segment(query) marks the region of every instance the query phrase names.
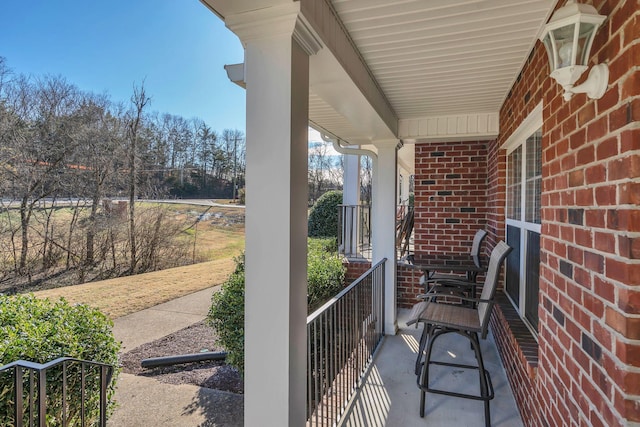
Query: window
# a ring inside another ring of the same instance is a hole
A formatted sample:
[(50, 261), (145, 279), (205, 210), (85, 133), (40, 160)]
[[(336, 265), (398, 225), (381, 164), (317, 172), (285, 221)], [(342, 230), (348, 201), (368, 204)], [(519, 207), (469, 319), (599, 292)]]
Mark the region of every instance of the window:
[(542, 133), (542, 117), (540, 104), (523, 123), (502, 148), (507, 148), (506, 217), (506, 241), (513, 249), (506, 261), (505, 292), (524, 320), (533, 331), (537, 333), (538, 321), (539, 269), (540, 259), (541, 206), (542, 156), (541, 149)]

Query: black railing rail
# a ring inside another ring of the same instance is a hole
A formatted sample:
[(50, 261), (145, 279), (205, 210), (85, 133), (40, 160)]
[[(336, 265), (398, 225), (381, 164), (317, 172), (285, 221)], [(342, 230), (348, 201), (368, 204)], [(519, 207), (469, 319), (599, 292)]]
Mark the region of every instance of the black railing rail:
[(308, 339), (307, 358), (307, 426), (332, 426), (340, 419), (350, 399), (356, 391), (372, 359), (374, 353), (384, 335), (384, 316), (385, 258), (377, 263), (350, 285), (313, 313), (307, 317), (307, 335)]
[(358, 204), (360, 205), (338, 205), (338, 246), (341, 254), (349, 258), (364, 258), (369, 259), (371, 255), (371, 209), (370, 205)]
[(51, 425), (64, 427), (71, 426), (106, 426), (107, 410), (107, 390), (114, 372), (114, 367), (108, 364), (65, 357), (61, 357), (43, 364), (21, 360), (0, 366), (0, 405), (5, 406), (2, 412), (13, 419), (8, 421), (13, 427), (43, 427)]

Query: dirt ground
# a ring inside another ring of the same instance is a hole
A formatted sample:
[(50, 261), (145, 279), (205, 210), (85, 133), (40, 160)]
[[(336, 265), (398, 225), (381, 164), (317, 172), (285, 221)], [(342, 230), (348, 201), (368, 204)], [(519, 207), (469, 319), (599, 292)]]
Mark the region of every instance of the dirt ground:
[(202, 362), (152, 368), (141, 368), (141, 361), (147, 358), (179, 355), (209, 351), (215, 352), (224, 350), (216, 342), (216, 337), (213, 329), (202, 321), (155, 341), (140, 346), (120, 356), (123, 372), (138, 375), (150, 377), (162, 382), (172, 384), (190, 384), (202, 387), (238, 393), (243, 393), (243, 381), (238, 371), (221, 361)]

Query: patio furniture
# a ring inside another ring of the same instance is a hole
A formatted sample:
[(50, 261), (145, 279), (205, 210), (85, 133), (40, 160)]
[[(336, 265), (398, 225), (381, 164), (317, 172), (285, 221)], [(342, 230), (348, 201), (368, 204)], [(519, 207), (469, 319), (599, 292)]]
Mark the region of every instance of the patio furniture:
[[(478, 273), (484, 270), (482, 263), (482, 259), (480, 255), (482, 244), (487, 235), (487, 231), (483, 229), (479, 229), (475, 234), (472, 243), (471, 249), (469, 254), (476, 268), (471, 268), (465, 271), (468, 281), (475, 281)], [(460, 276), (457, 274), (450, 274), (439, 272), (440, 271), (452, 271), (461, 272), (461, 270), (447, 270), (448, 266), (444, 265), (441, 269), (437, 266), (439, 268), (425, 271), (425, 275), (421, 278), (421, 284), (426, 285), (430, 281), (449, 279), (459, 280)]]
[[(462, 296), (470, 298), (476, 298), (476, 282), (478, 274), (486, 271), (485, 262), (483, 266), (480, 250), (483, 242), (487, 235), (486, 230), (480, 229), (475, 234), (469, 256), (464, 255), (451, 257), (451, 259), (438, 265), (437, 262), (438, 258), (443, 258), (442, 254), (431, 259), (431, 265), (423, 260), (422, 268), (425, 272), (420, 278), (420, 284), (425, 288), (425, 293), (417, 297), (424, 299), (429, 294), (437, 293), (442, 294), (447, 293), (454, 296)], [(446, 274), (442, 271), (450, 271)], [(466, 277), (462, 275), (460, 273), (465, 273)], [(432, 300), (437, 299), (432, 296)], [(470, 301), (469, 305), (473, 306)]]
[[(421, 391), (420, 416), (424, 417), (425, 396), (426, 392), (484, 401), (485, 419), (486, 426), (490, 426), (490, 419), (489, 402), (494, 396), (493, 387), (489, 372), (485, 369), (478, 337), (479, 332), (482, 339), (486, 338), (490, 316), (494, 303), (494, 298), (500, 271), (506, 257), (512, 249), (505, 242), (500, 241), (492, 251), (482, 293), (479, 299), (460, 297), (463, 301), (470, 301), (474, 303), (473, 308), (455, 304), (449, 304), (434, 302), (431, 297), (436, 298), (440, 296), (435, 292), (428, 294), (428, 298), (416, 304), (412, 309), (407, 325), (418, 323), (424, 323), (424, 328), (415, 367), (421, 367), (421, 374), (416, 381)], [(480, 387), (480, 395), (465, 394), (441, 389), (432, 388), (429, 384), (429, 370), (431, 365), (436, 365), (467, 369), (477, 369), (479, 373)], [(431, 360), (432, 352), (434, 343), (438, 337), (454, 332), (469, 339), (477, 361), (477, 366), (455, 363), (450, 363)], [(425, 342), (426, 347), (424, 364), (421, 361)]]

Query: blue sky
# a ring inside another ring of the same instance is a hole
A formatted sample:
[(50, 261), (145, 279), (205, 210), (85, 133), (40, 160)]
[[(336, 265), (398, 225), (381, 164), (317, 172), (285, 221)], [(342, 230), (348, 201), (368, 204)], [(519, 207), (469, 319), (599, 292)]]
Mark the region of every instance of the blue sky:
[(245, 92), (227, 79), (223, 65), (243, 62), (243, 49), (237, 37), (226, 28), (221, 20), (196, 0), (115, 0), (103, 1), (69, 0), (0, 0), (0, 55), (5, 57), (9, 66), (14, 72), (41, 76), (45, 74), (60, 75), (83, 90), (110, 94), (112, 101), (129, 101), (134, 82), (139, 84), (144, 78), (146, 91), (151, 97), (150, 111), (166, 112), (187, 118), (200, 117), (215, 130), (220, 131), (226, 128), (245, 130)]

